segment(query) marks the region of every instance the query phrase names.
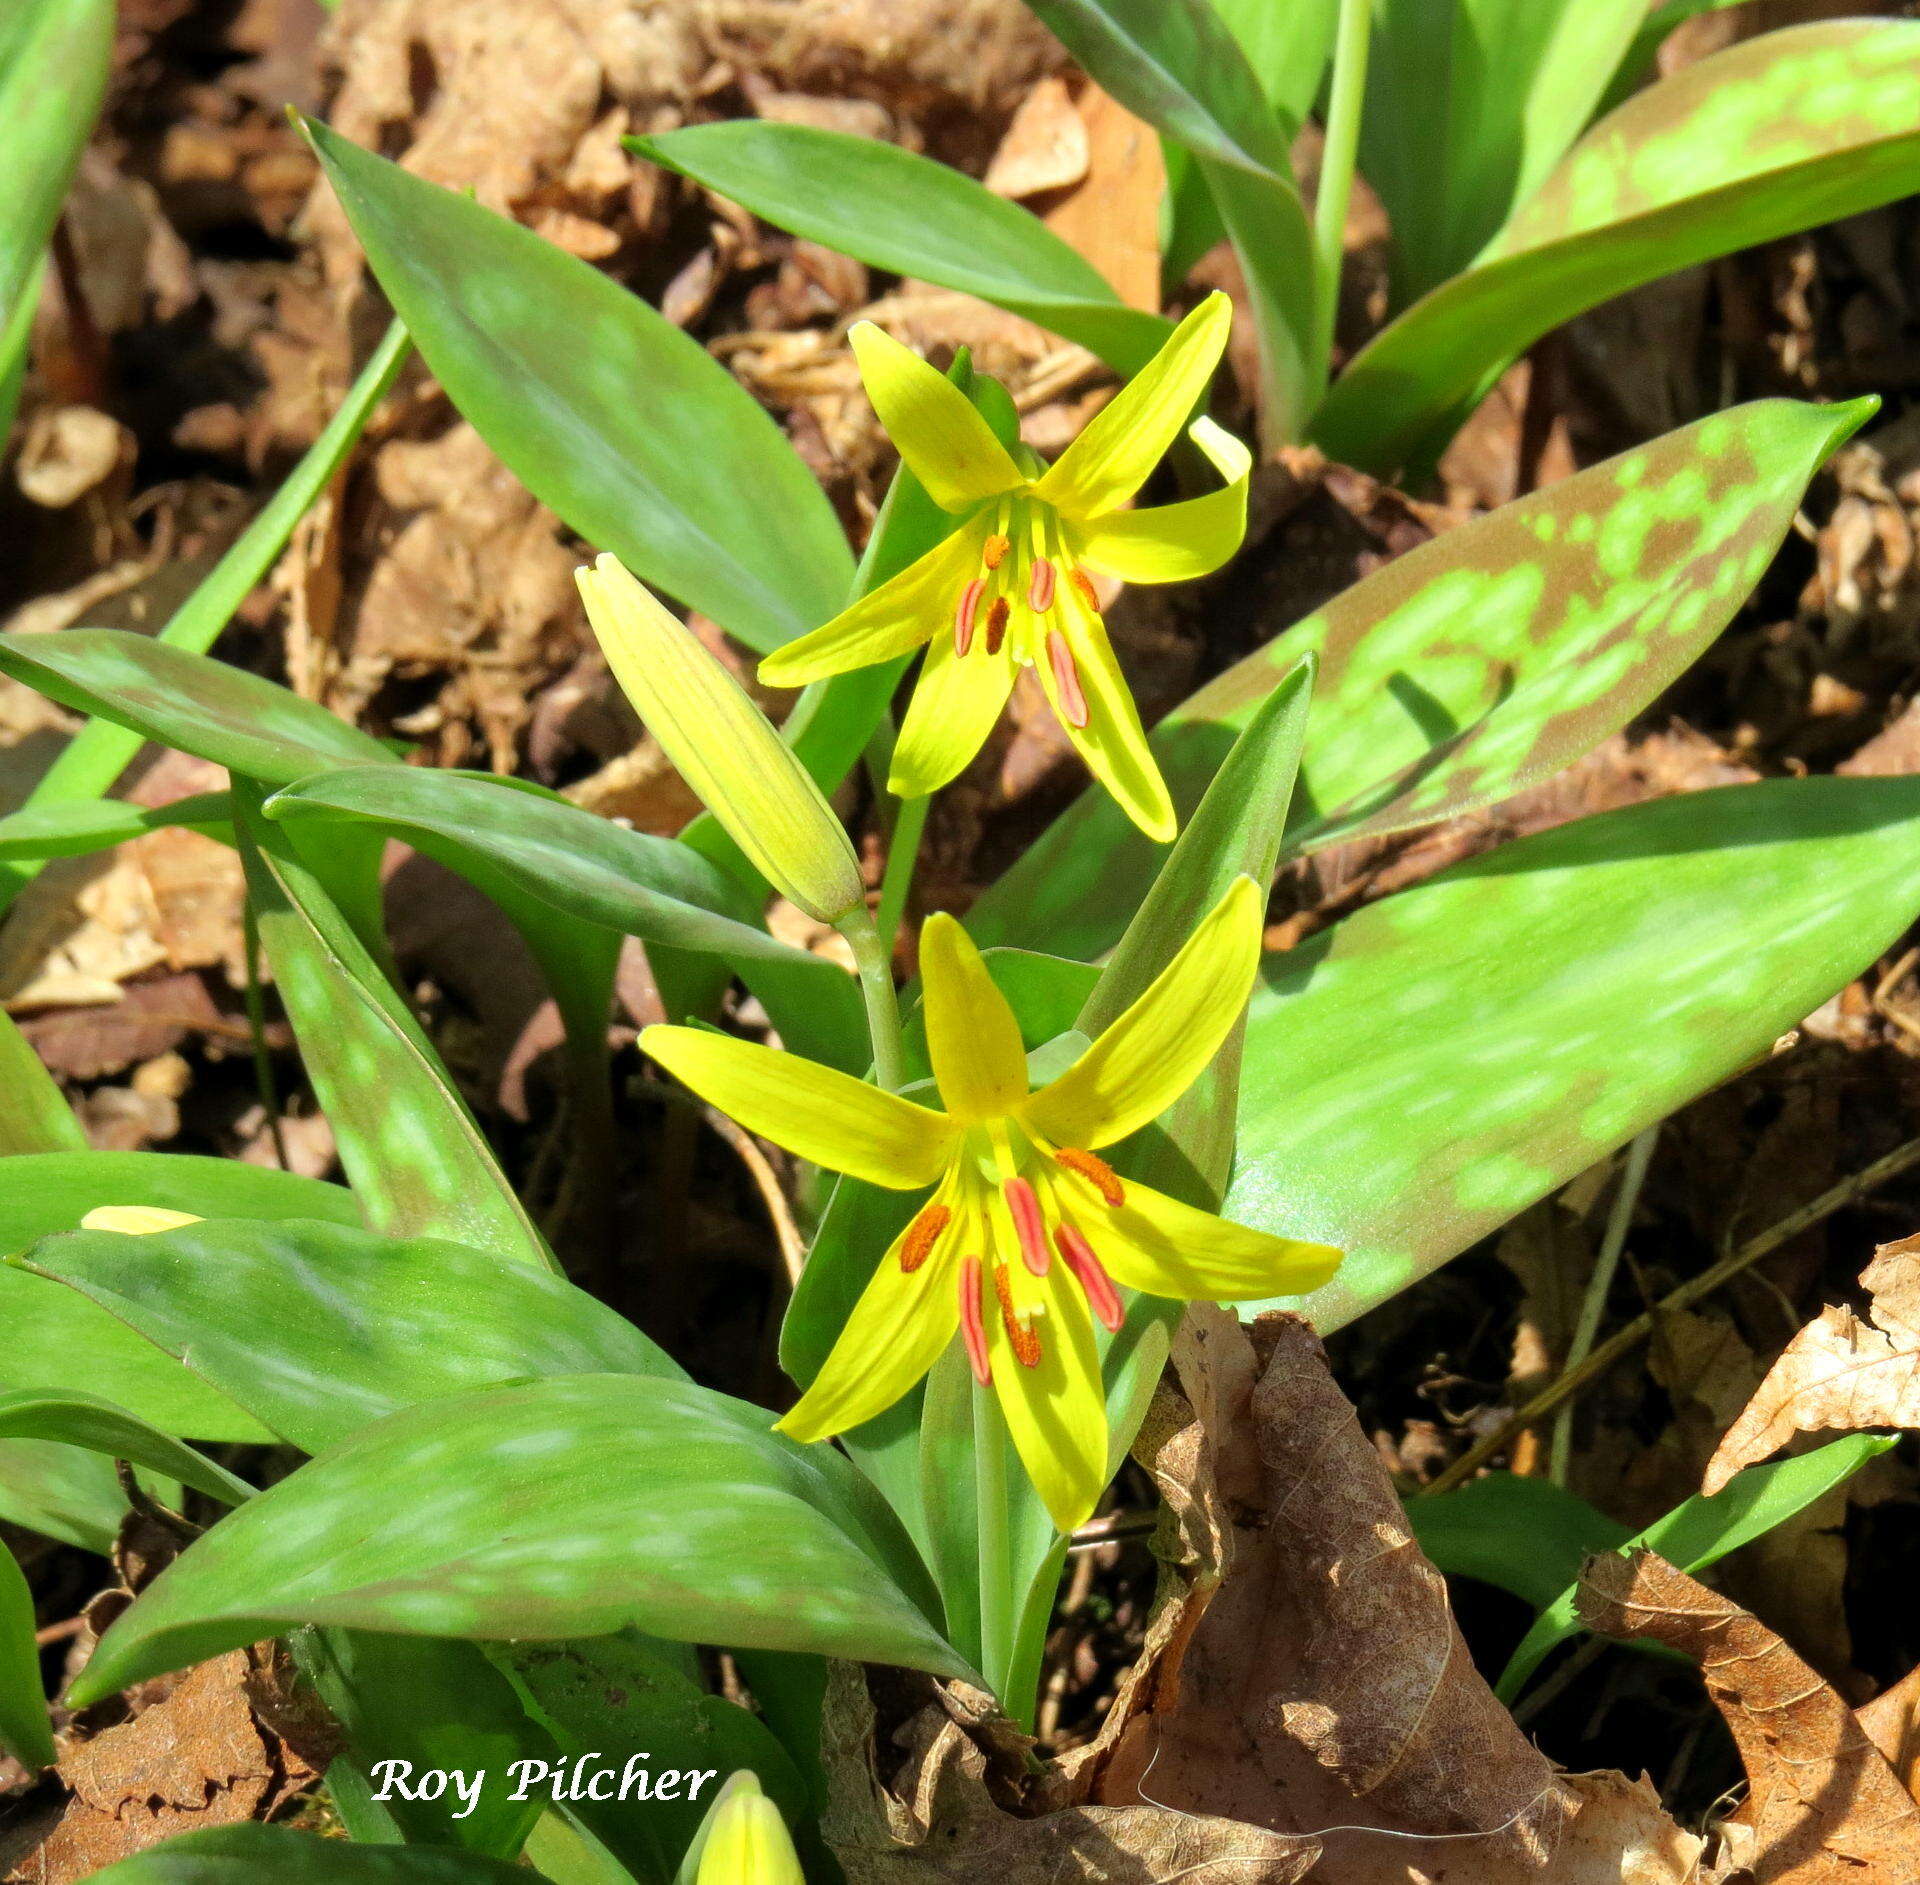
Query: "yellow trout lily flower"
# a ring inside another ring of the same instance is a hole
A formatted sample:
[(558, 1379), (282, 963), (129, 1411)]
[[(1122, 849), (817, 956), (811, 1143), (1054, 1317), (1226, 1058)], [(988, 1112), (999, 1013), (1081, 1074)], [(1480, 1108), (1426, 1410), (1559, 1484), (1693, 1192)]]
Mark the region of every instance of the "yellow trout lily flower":
[(1020, 665), (1036, 670), (1053, 711), (1087, 765), (1145, 834), (1166, 843), (1177, 829), (1173, 807), (1103, 626), (1089, 570), (1136, 583), (1165, 583), (1201, 576), (1223, 565), (1243, 540), (1251, 458), (1245, 446), (1208, 419), (1193, 424), (1189, 434), (1227, 481), (1223, 488), (1191, 500), (1140, 511), (1124, 509), (1186, 424), (1222, 355), (1232, 322), (1229, 299), (1215, 292), (1186, 318), (1151, 362), (1092, 421), (1050, 469), (1024, 449), (1009, 453), (968, 399), (932, 366), (867, 322), (849, 333), (871, 401), (899, 452), (937, 504), (963, 521), (941, 544), (828, 623), (763, 659), (760, 680), (786, 688), (897, 658), (926, 643), (930, 649), (894, 752), (889, 789), (902, 798), (926, 796), (953, 779), (976, 754), (1006, 703)]
[(740, 1770), (727, 1780), (703, 1827), (695, 1885), (805, 1885), (805, 1878), (792, 1839), (777, 1806), (765, 1795), (752, 1771)]
[(913, 1387), (959, 1333), (977, 1382), (995, 1389), (1014, 1443), (1056, 1526), (1069, 1532), (1089, 1515), (1105, 1484), (1108, 1436), (1094, 1319), (1117, 1331), (1126, 1313), (1119, 1286), (1170, 1298), (1226, 1301), (1309, 1291), (1333, 1273), (1339, 1251), (1246, 1228), (1120, 1177), (1097, 1153), (1158, 1117), (1204, 1070), (1243, 1012), (1259, 964), (1263, 896), (1251, 878), (1240, 877), (1157, 979), (1056, 1079), (1030, 1093), (1025, 1054), (1015, 1017), (959, 922), (938, 914), (924, 925), (920, 954), (928, 1051), (943, 1110), (936, 1110), (778, 1050), (688, 1027), (650, 1026), (641, 1045), (663, 1066), (740, 1123), (818, 1164), (880, 1187), (934, 1191), (880, 1263), (813, 1384), (778, 1426), (800, 1441), (822, 1440), (872, 1419)]

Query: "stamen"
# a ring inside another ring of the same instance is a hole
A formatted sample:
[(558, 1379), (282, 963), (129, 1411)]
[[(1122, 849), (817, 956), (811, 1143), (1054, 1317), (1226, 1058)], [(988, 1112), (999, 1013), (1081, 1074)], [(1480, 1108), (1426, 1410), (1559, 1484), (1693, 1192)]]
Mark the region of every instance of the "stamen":
[(983, 560), (987, 570), (993, 571), (998, 569), (1011, 547), (1009, 537), (1003, 534), (996, 533), (989, 536), (985, 543), (983, 551)]
[(955, 654), (965, 657), (973, 640), (978, 606), (985, 587), (985, 578), (975, 578), (962, 590), (956, 609), (954, 625)]
[(1016, 1358), (1023, 1367), (1035, 1368), (1041, 1360), (1042, 1348), (1038, 1332), (1014, 1313), (1010, 1280), (1004, 1265), (996, 1265), (994, 1279), (1006, 1333)]
[(911, 1275), (926, 1261), (939, 1237), (951, 1220), (951, 1210), (946, 1205), (934, 1204), (924, 1209), (909, 1226), (901, 1244), (899, 1261), (902, 1272)]
[(1118, 1208), (1124, 1204), (1124, 1188), (1119, 1177), (1105, 1161), (1088, 1151), (1063, 1147), (1054, 1153), (1055, 1161), (1093, 1184), (1109, 1207)]
[(1003, 1191), (1018, 1237), (1026, 1267), (1034, 1276), (1044, 1276), (1050, 1267), (1051, 1257), (1046, 1243), (1045, 1226), (1038, 1199), (1031, 1184), (1023, 1178), (1015, 1177), (1005, 1181)]
[(1010, 605), (1006, 597), (996, 597), (989, 610), (986, 628), (986, 651), (989, 656), (996, 656), (1001, 650), (1010, 617)]
[(1044, 613), (1052, 607), (1055, 594), (1056, 570), (1052, 560), (1044, 555), (1035, 558), (1032, 565), (1027, 599), (1029, 607), (1037, 613)]
[(974, 1378), (984, 1388), (991, 1383), (991, 1372), (981, 1308), (982, 1264), (977, 1256), (967, 1256), (961, 1264), (958, 1283), (960, 1323), (967, 1354)]
[(1089, 712), (1072, 653), (1064, 636), (1058, 628), (1048, 634), (1047, 648), (1058, 692), (1060, 711), (1069, 725), (1077, 729), (1088, 725)]
[(1063, 1223), (1055, 1229), (1055, 1241), (1062, 1257), (1082, 1286), (1092, 1311), (1109, 1332), (1118, 1332), (1124, 1321), (1124, 1305), (1115, 1286), (1084, 1236), (1074, 1225)]
[(1099, 604), (1098, 595), (1094, 585), (1083, 569), (1076, 565), (1068, 571), (1069, 579), (1087, 604), (1095, 613), (1099, 613)]

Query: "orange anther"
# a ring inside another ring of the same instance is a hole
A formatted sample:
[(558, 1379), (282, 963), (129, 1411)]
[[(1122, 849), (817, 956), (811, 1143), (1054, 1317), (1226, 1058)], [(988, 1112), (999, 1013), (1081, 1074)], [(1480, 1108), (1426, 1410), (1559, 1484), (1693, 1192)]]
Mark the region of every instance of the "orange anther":
[(994, 1279), (1007, 1338), (1016, 1358), (1023, 1367), (1034, 1368), (1040, 1363), (1042, 1351), (1040, 1339), (1037, 1331), (1016, 1316), (1012, 1302), (1010, 1281), (1005, 1265), (995, 1266)]
[(1118, 1208), (1124, 1204), (1124, 1187), (1119, 1177), (1105, 1161), (1088, 1151), (1071, 1148), (1061, 1148), (1054, 1155), (1057, 1162), (1094, 1185), (1108, 1206)]
[(946, 1205), (933, 1204), (921, 1211), (910, 1225), (901, 1242), (899, 1260), (901, 1270), (908, 1274), (915, 1272), (927, 1259), (939, 1237), (951, 1220), (952, 1213)]
[(1003, 534), (995, 533), (987, 538), (983, 551), (983, 559), (986, 569), (990, 571), (997, 570), (1011, 547), (1009, 538)]

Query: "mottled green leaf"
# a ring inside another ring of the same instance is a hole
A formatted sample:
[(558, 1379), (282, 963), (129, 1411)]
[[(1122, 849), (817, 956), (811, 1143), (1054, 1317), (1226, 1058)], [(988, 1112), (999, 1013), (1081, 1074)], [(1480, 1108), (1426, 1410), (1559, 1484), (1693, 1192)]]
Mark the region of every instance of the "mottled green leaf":
[[(1737, 1474), (1719, 1494), (1691, 1498), (1642, 1531), (1618, 1542), (1618, 1550), (1650, 1549), (1691, 1575), (1790, 1519), (1896, 1443), (1891, 1436), (1853, 1435), (1796, 1458), (1748, 1468)], [(1496, 1689), (1502, 1699), (1511, 1702), (1546, 1656), (1561, 1643), (1582, 1632), (1576, 1608), (1578, 1562), (1562, 1588), (1552, 1596), (1510, 1660)], [(1409, 1509), (1416, 1521), (1422, 1501), (1416, 1499)]]
[(1496, 1471), (1434, 1496), (1414, 1496), (1406, 1502), (1406, 1520), (1420, 1549), (1444, 1574), (1468, 1576), (1512, 1593), (1537, 1610), (1545, 1609), (1575, 1579), (1586, 1556), (1624, 1545), (1630, 1529), (1610, 1519), (1579, 1496), (1546, 1478)]
[[(345, 1188), (229, 1159), (153, 1153), (84, 1151), (7, 1159), (0, 1166), (0, 1257), (13, 1255), (52, 1233), (75, 1230), (86, 1212), (105, 1204), (158, 1207), (210, 1218), (307, 1219), (358, 1226), (359, 1209)], [(123, 1407), (164, 1432), (210, 1441), (261, 1441), (268, 1431), (239, 1407), (77, 1292), (0, 1261), (0, 1323), (9, 1337), (0, 1355), (0, 1390), (88, 1388), (107, 1393)]]
[(830, 618), (844, 603), (854, 565), (830, 502), (767, 413), (699, 343), (599, 271), (470, 199), (426, 182), (308, 120), (305, 128), (380, 282), (452, 401), (528, 489), (588, 541), (758, 649), (768, 650)]
[(882, 269), (979, 296), (1086, 347), (1124, 374), (1136, 373), (1166, 340), (1172, 326), (1160, 317), (1124, 305), (1100, 273), (1034, 215), (946, 165), (871, 138), (795, 124), (745, 120), (694, 126), (628, 141), (633, 150), (738, 202), (766, 221)]
[(195, 1449), (152, 1426), (110, 1400), (75, 1389), (41, 1390), (0, 1393), (0, 1438), (53, 1441), (145, 1467), (179, 1481), (231, 1506), (251, 1497), (253, 1488)]
[(1382, 472), (1432, 456), (1510, 362), (1544, 333), (1597, 303), (1683, 267), (1901, 198), (1920, 187), (1920, 22), (1843, 20), (1785, 30), (1733, 46), (1634, 96), (1591, 129), (1516, 213), (1475, 266), (1424, 296), (1365, 347), (1345, 369), (1312, 423), (1313, 438), (1336, 458)]
[(552, 1258), (422, 1029), (280, 828), (259, 814), (257, 795), (235, 784), (235, 807), (252, 906), (275, 984), (294, 1027), (306, 1070), (334, 1133), (341, 1160), (372, 1226), (390, 1236), (439, 1236), (534, 1266), (551, 1266)]
[(315, 1453), (401, 1407), (519, 1378), (594, 1372), (681, 1375), (677, 1365), (644, 1334), (588, 1294), (556, 1275), (436, 1238), (394, 1239), (336, 1223), (226, 1219), (136, 1236), (84, 1230), (44, 1239), (16, 1261), (125, 1324), (291, 1444)]
[(250, 1823), (201, 1830), (176, 1837), (90, 1874), (90, 1885), (526, 1885), (534, 1875), (513, 1864), (475, 1854), (400, 1845), (365, 1845)]
[[(1766, 400), (1734, 409), (1661, 438), (1454, 530), (1376, 572), (1200, 690), (1157, 727), (1153, 743), (1179, 806), (1191, 807), (1255, 706), (1305, 652), (1317, 652), (1321, 668), (1286, 842), (1293, 853), (1456, 815), (1551, 776), (1616, 730), (1690, 664), (1733, 616), (1782, 541), (1813, 471), (1875, 408), (1871, 400), (1830, 407)], [(1085, 794), (976, 905), (968, 924), (982, 942), (1038, 943), (1059, 954), (1091, 957), (1114, 943), (1151, 876), (1156, 853), (1102, 793)]]
[(1920, 911), (1920, 781), (1808, 778), (1700, 792), (1626, 808), (1521, 840), (1374, 904), (1270, 964), (1252, 1002), (1243, 1067), (1239, 1155), (1226, 1213), (1248, 1224), (1340, 1245), (1349, 1253), (1333, 1280), (1301, 1305), (1323, 1331), (1335, 1329), (1394, 1294), (1691, 1098), (1747, 1064), (1890, 945)]
[(0, 1440), (0, 1520), (104, 1556), (110, 1550), (126, 1505), (112, 1461), (83, 1449), (37, 1440)]
[(394, 761), (386, 748), (321, 707), (267, 680), (180, 647), (125, 630), (71, 629), (58, 632), (0, 634), (0, 671), (65, 706), (110, 720), (158, 743), (214, 761), (236, 773), (276, 786), (319, 770)]
[[(304, 1622), (488, 1640), (593, 1636), (632, 1626), (672, 1638), (834, 1653), (964, 1676), (969, 1672), (926, 1619), (932, 1587), (910, 1597), (897, 1580), (914, 1564), (910, 1546), (846, 1461), (827, 1447), (801, 1448), (771, 1432), (766, 1412), (681, 1382), (605, 1374), (551, 1379), (421, 1404), (363, 1430), (240, 1508), (188, 1548), (109, 1630), (71, 1693), (80, 1706), (136, 1680)], [(364, 1515), (400, 1502), (407, 1524), (368, 1528)]]
[(18, 1564), (4, 1543), (0, 1543), (0, 1748), (30, 1770), (51, 1766), (57, 1758), (35, 1637), (37, 1622), (33, 1598)]
[(32, 804), (0, 820), (0, 860), (31, 860), (88, 855), (161, 829), (186, 828), (217, 836), (230, 833), (230, 799), (224, 791), (194, 795), (152, 809), (109, 798)]
[[(863, 1012), (853, 978), (829, 961), (777, 941), (752, 922), (752, 902), (734, 881), (684, 844), (624, 828), (543, 791), (494, 776), (410, 768), (401, 773), (383, 766), (319, 775), (275, 795), (265, 806), (269, 818), (323, 831), (329, 822), (362, 821), (389, 832), (472, 880), (503, 903), (530, 937), (553, 925), (576, 932), (584, 925), (722, 959), (761, 997), (789, 1045), (807, 1056), (846, 1066), (851, 1041), (865, 1069)], [(549, 919), (543, 925), (525, 908), (529, 901)]]

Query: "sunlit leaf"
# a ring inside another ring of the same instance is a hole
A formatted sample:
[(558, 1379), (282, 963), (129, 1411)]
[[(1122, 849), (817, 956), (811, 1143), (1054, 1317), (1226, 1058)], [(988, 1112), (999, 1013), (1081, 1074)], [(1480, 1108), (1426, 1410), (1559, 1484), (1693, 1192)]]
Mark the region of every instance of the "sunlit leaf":
[(189, 796), (155, 808), (109, 799), (91, 799), (35, 804), (0, 819), (0, 860), (42, 859), (88, 855), (161, 829), (186, 828), (213, 835), (230, 834), (230, 799), (223, 791)]
[(1422, 1552), (1445, 1574), (1471, 1577), (1517, 1596), (1542, 1611), (1575, 1579), (1586, 1556), (1625, 1545), (1630, 1529), (1610, 1519), (1572, 1491), (1546, 1478), (1495, 1470), (1445, 1493), (1408, 1499), (1406, 1519)]
[(0, 1520), (102, 1556), (110, 1551), (127, 1504), (111, 1461), (100, 1455), (58, 1442), (0, 1439)]
[(0, 1438), (51, 1441), (147, 1467), (232, 1506), (252, 1495), (252, 1487), (195, 1449), (143, 1421), (110, 1400), (72, 1388), (53, 1390), (39, 1389), (0, 1394)]
[(0, 1156), (80, 1151), (86, 1147), (86, 1137), (60, 1089), (11, 1017), (0, 1011)]
[(528, 489), (596, 548), (614, 553), (631, 570), (764, 652), (824, 621), (842, 608), (854, 567), (832, 505), (769, 416), (700, 344), (605, 275), (523, 227), (351, 144), (323, 125), (308, 120), (306, 130), (385, 292), (455, 405)]
[[(187, 1549), (110, 1629), (70, 1693), (80, 1706), (133, 1682), (305, 1621), (487, 1640), (590, 1636), (633, 1626), (678, 1639), (817, 1651), (969, 1675), (897, 1579), (913, 1563), (911, 1549), (847, 1462), (827, 1447), (801, 1448), (771, 1432), (765, 1412), (678, 1381), (605, 1374), (557, 1378), (421, 1404), (367, 1428), (243, 1506)], [(364, 1514), (403, 1503), (407, 1524), (367, 1527)]]
[(476, 1854), (413, 1846), (356, 1844), (254, 1823), (204, 1829), (175, 1837), (88, 1875), (100, 1885), (526, 1885), (531, 1875), (518, 1865)]
[(1418, 300), (1347, 365), (1312, 424), (1313, 437), (1335, 458), (1381, 472), (1429, 458), (1511, 362), (1538, 337), (1587, 308), (1682, 267), (1899, 199), (1920, 187), (1920, 23), (1843, 19), (1785, 30), (1733, 46), (1634, 96), (1590, 130), (1515, 214), (1475, 266)]
[[(1812, 472), (1875, 408), (1871, 400), (1830, 407), (1764, 400), (1715, 416), (1604, 463), (1443, 535), (1376, 572), (1206, 686), (1160, 723), (1152, 742), (1178, 806), (1191, 808), (1255, 705), (1307, 651), (1321, 663), (1286, 843), (1296, 853), (1356, 835), (1406, 828), (1497, 801), (1563, 768), (1616, 730), (1683, 671), (1733, 617), (1784, 537)], [(1155, 853), (1101, 793), (1086, 793), (981, 899), (968, 919), (976, 938), (1090, 957), (1114, 943), (1150, 878)]]
[(51, 1766), (56, 1756), (35, 1635), (37, 1619), (32, 1594), (15, 1558), (5, 1544), (0, 1542), (0, 1748), (30, 1770)]

